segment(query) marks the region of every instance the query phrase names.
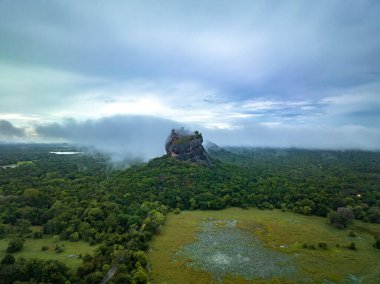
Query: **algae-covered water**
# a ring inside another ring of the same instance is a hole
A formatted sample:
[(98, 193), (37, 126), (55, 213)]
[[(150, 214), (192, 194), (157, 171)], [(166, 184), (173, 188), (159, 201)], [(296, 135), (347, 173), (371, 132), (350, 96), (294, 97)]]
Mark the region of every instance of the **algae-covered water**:
[(284, 277), (289, 278), (295, 273), (296, 269), (293, 263), (293, 257), (285, 254), (274, 251), (266, 247), (256, 238), (251, 234), (243, 230), (236, 227), (236, 221), (232, 220), (214, 221), (216, 220), (207, 220), (202, 223), (202, 230), (198, 234), (195, 242), (182, 247), (181, 250), (176, 253), (176, 257), (181, 257), (192, 260), (186, 264), (195, 269), (203, 270), (211, 273), (215, 279), (220, 279), (227, 275), (240, 276), (249, 279), (254, 279), (258, 278), (267, 279)]

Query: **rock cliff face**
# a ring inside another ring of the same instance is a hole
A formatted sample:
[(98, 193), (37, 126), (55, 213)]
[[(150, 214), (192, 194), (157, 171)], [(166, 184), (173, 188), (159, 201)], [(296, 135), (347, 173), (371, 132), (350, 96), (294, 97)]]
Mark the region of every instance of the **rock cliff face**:
[(203, 141), (202, 134), (197, 131), (192, 133), (182, 128), (180, 129), (173, 129), (166, 141), (165, 147), (167, 154), (180, 160), (185, 160), (193, 162), (198, 163), (204, 164), (208, 166), (210, 165), (210, 160), (207, 153), (202, 145)]

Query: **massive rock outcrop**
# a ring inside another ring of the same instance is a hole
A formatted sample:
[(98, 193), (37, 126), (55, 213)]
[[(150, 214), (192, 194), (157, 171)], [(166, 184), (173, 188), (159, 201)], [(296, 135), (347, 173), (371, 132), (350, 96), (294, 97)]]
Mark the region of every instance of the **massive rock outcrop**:
[(203, 139), (202, 134), (197, 131), (193, 133), (182, 128), (180, 129), (172, 129), (171, 133), (166, 141), (165, 147), (167, 154), (180, 160), (189, 161), (204, 164), (208, 166), (210, 165), (210, 160), (207, 153), (202, 145)]

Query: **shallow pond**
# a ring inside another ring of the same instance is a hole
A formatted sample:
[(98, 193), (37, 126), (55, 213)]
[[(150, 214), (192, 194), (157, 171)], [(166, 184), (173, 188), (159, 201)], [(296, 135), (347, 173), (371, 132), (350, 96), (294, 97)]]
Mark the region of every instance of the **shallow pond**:
[(187, 265), (193, 268), (207, 271), (211, 273), (216, 279), (220, 279), (227, 275), (240, 276), (249, 279), (254, 279), (258, 278), (267, 279), (284, 277), (289, 278), (294, 274), (296, 270), (292, 256), (274, 251), (264, 246), (259, 240), (249, 233), (236, 227), (236, 221), (232, 220), (214, 221), (216, 220), (210, 220), (202, 222), (202, 231), (198, 233), (196, 242), (190, 244), (183, 247), (176, 253), (176, 257), (183, 258), (192, 260)]

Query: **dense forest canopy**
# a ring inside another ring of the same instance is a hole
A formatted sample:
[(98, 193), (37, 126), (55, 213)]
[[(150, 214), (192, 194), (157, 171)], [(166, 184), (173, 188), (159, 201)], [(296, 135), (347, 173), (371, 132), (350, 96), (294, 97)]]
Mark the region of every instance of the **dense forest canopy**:
[[(227, 207), (257, 207), (261, 209), (279, 209), (293, 211), (300, 214), (324, 216), (341, 208), (347, 208), (353, 212), (355, 218), (368, 222), (380, 223), (380, 152), (346, 151), (318, 151), (291, 149), (222, 148), (210, 147), (209, 152), (212, 162), (210, 167), (179, 160), (166, 156), (153, 159), (147, 163), (131, 165), (127, 170), (115, 169), (106, 155), (64, 144), (45, 145), (41, 144), (3, 144), (0, 148), (0, 236), (12, 238), (11, 249), (22, 250), (22, 240), (50, 236), (63, 240), (82, 241), (98, 246), (94, 254), (82, 256), (83, 265), (74, 271), (59, 261), (15, 258), (10, 253), (1, 261), (0, 280), (6, 283), (33, 279), (38, 282), (63, 283), (70, 281), (74, 283), (96, 283), (101, 281), (111, 267), (115, 267), (116, 272), (111, 281), (115, 283), (145, 283), (148, 277), (146, 252), (151, 238), (165, 222), (165, 214), (171, 210), (220, 209)], [(56, 155), (52, 151), (76, 151), (81, 153), (70, 155)]]

